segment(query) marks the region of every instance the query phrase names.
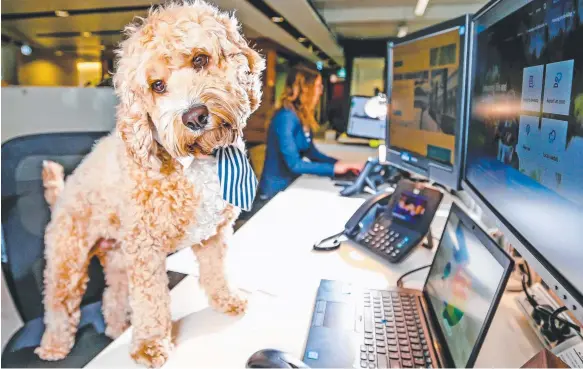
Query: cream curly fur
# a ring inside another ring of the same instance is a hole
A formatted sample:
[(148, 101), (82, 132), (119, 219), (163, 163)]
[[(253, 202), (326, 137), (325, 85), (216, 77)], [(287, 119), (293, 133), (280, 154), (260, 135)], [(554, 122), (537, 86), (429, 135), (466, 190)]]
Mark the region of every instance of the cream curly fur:
[[(119, 59), (113, 83), (120, 100), (116, 130), (101, 140), (62, 186), (62, 169), (55, 163), (44, 163), (45, 197), (52, 208), (52, 218), (46, 229), (45, 310), (46, 330), (37, 353), (43, 360), (63, 359), (72, 348), (80, 316), (79, 305), (87, 283), (87, 269), (90, 258), (96, 254), (104, 266), (107, 287), (102, 300), (108, 335), (115, 338), (127, 328), (129, 317), (134, 327), (130, 354), (137, 362), (157, 368), (166, 362), (171, 349), (171, 322), (165, 260), (168, 254), (184, 247), (192, 247), (200, 262), (200, 283), (208, 295), (211, 306), (226, 313), (237, 314), (245, 311), (246, 301), (230, 288), (224, 273), (224, 260), (226, 244), (240, 210), (221, 200), (215, 159), (208, 156), (215, 148), (233, 144), (243, 147), (242, 130), (250, 114), (257, 109), (261, 98), (261, 74), (265, 66), (259, 54), (250, 48), (239, 32), (237, 20), (201, 0), (157, 7), (140, 24), (127, 26), (127, 37), (118, 51)], [(182, 124), (181, 115), (194, 104), (205, 104), (210, 112), (208, 125), (201, 131), (191, 131)], [(203, 54), (208, 56), (208, 64), (201, 68), (193, 64), (193, 58)], [(156, 93), (150, 85), (160, 79), (166, 86), (164, 93)], [(193, 156), (193, 164), (184, 169), (178, 159)]]

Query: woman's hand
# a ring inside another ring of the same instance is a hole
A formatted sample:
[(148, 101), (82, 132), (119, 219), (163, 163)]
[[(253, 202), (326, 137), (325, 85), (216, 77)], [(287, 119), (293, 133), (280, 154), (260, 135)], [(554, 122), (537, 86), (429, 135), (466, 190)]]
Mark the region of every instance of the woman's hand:
[(335, 163), (334, 167), (334, 171), (335, 175), (342, 175), (351, 172), (357, 175), (362, 171), (364, 164), (362, 163), (353, 163), (341, 161), (339, 161)]

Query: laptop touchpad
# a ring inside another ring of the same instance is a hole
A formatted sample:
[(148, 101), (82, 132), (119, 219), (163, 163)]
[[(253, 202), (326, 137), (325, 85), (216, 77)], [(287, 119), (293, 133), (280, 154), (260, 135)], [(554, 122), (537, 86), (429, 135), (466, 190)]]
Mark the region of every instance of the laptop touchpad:
[(328, 301), (326, 305), (326, 309), (324, 321), (324, 326), (330, 328), (340, 329), (347, 330), (354, 330), (355, 322), (355, 315), (354, 306), (351, 304), (336, 302), (332, 302)]

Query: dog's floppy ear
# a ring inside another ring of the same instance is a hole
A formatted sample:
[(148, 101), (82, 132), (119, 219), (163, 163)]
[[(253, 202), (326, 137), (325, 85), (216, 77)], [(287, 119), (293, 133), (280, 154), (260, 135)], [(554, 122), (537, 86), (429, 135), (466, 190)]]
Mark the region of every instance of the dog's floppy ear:
[(249, 80), (250, 84), (247, 92), (250, 100), (251, 110), (253, 112), (259, 107), (262, 96), (262, 82), (261, 75), (265, 67), (265, 60), (259, 53), (248, 46), (245, 41), (243, 52), (247, 59), (249, 64), (250, 71)]
[(144, 89), (139, 82), (145, 80), (145, 71), (142, 71), (144, 63), (140, 63), (139, 52), (132, 50), (131, 39), (128, 39), (118, 52), (118, 61), (117, 70), (113, 78), (114, 86), (120, 101), (117, 111), (117, 131), (122, 140), (126, 145), (126, 149), (137, 163), (145, 167), (157, 167), (160, 163), (156, 155), (156, 146), (154, 140), (153, 131), (147, 113), (139, 96), (141, 94), (145, 94)]
[(144, 167), (153, 168), (159, 166), (160, 162), (156, 156), (156, 149), (154, 141), (152, 129), (151, 129), (147, 114), (140, 112), (134, 112), (122, 103), (118, 109), (117, 126), (117, 131), (125, 145), (128, 152), (138, 164)]
[(250, 103), (251, 113), (258, 109), (262, 96), (262, 73), (265, 68), (265, 60), (259, 53), (251, 48), (240, 32), (238, 22), (235, 17), (223, 16), (221, 20), (226, 30), (227, 37), (230, 42), (234, 44), (247, 59), (249, 69), (241, 74), (239, 78), (247, 93)]

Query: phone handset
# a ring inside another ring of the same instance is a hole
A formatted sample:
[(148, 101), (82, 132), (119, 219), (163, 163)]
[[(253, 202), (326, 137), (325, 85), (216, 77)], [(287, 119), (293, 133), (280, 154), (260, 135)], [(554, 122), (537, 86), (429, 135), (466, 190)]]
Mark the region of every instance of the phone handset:
[(315, 243), (313, 247), (314, 250), (323, 251), (328, 251), (337, 249), (341, 244), (340, 238), (344, 236), (349, 237), (353, 237), (360, 229), (360, 222), (369, 212), (375, 205), (384, 200), (388, 200), (392, 194), (388, 192), (381, 192), (371, 197), (364, 202), (346, 223), (343, 231), (337, 234), (328, 237)]
[(388, 200), (392, 194), (392, 192), (381, 192), (371, 197), (364, 202), (348, 221), (345, 225), (345, 229), (343, 233), (349, 237), (355, 236), (360, 230), (360, 222), (369, 212), (375, 205), (385, 200)]

